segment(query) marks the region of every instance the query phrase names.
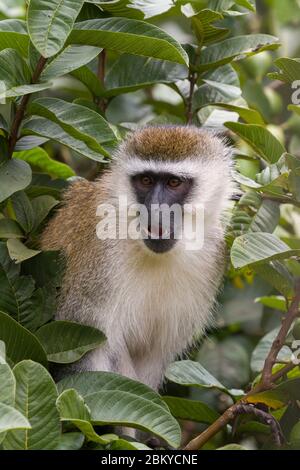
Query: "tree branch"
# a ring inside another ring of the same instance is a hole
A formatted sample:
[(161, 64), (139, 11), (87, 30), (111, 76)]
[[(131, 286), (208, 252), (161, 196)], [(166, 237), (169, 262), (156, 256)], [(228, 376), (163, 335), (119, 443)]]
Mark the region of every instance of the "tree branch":
[(186, 119), (187, 124), (191, 126), (193, 119), (193, 99), (194, 91), (197, 80), (197, 76), (196, 72), (194, 72), (190, 71), (189, 76), (190, 88), (189, 95), (187, 99)]
[[(24, 95), (18, 108), (17, 109), (11, 129), (9, 138), (8, 145), (9, 158), (11, 158), (15, 148), (18, 139), (18, 135), (21, 123), (22, 123), (31, 94), (26, 94), (28, 95)], [(41, 56), (38, 62), (32, 77), (31, 84), (35, 84), (38, 80), (47, 61), (48, 60)]]
[(296, 283), (295, 296), (285, 317), (282, 322), (282, 325), (278, 334), (273, 343), (270, 351), (265, 361), (265, 362), (262, 374), (262, 378), (261, 382), (263, 387), (267, 388), (271, 388), (273, 384), (272, 369), (276, 361), (278, 355), (283, 346), (284, 346), (285, 340), (294, 321), (299, 314), (300, 290), (300, 281)]
[[(100, 54), (99, 53), (98, 60), (98, 69), (97, 74), (99, 79), (104, 89), (105, 83), (106, 63), (106, 52), (104, 48)], [(103, 113), (106, 111), (107, 105), (107, 100), (104, 98), (99, 98), (97, 101), (99, 108)]]
[[(228, 424), (239, 414), (247, 408), (244, 407), (250, 404), (245, 401), (246, 398), (261, 392), (272, 389), (277, 381), (297, 366), (296, 364), (290, 363), (285, 366), (274, 374), (272, 374), (272, 369), (276, 361), (277, 357), (285, 342), (286, 338), (294, 320), (298, 317), (299, 313), (300, 293), (300, 280), (298, 280), (295, 289), (295, 296), (282, 323), (279, 333), (273, 343), (264, 365), (261, 381), (247, 393), (247, 395), (238, 401), (224, 412), (219, 418), (202, 433), (187, 444), (184, 448), (184, 450), (191, 450), (193, 451), (201, 449), (208, 441)], [(272, 422), (273, 429), (274, 431), (276, 426)], [(252, 409), (257, 409), (253, 407)]]

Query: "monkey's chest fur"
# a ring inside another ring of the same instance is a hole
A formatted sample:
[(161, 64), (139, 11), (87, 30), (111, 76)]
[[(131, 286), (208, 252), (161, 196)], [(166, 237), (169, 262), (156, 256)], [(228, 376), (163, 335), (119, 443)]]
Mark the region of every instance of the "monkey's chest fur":
[[(137, 358), (158, 350), (168, 361), (177, 354), (181, 354), (197, 335), (201, 334), (207, 326), (211, 318), (211, 310), (215, 295), (222, 273), (222, 267), (217, 261), (219, 253), (218, 244), (208, 242), (206, 248), (199, 252), (189, 252), (179, 247), (171, 252), (164, 255), (147, 254), (143, 248), (138, 256), (132, 256), (131, 250), (126, 250), (117, 265), (111, 265), (107, 276), (111, 279), (108, 299), (98, 306), (98, 326), (104, 328), (111, 343), (118, 342), (116, 336), (121, 335), (125, 341), (131, 356)], [(103, 318), (107, 318), (106, 325), (102, 324)], [(103, 309), (105, 314), (100, 314)]]

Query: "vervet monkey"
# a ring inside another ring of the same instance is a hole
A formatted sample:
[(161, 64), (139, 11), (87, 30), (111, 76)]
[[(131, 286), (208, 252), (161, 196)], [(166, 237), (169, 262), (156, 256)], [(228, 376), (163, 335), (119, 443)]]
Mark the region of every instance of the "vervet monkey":
[[(215, 298), (223, 274), (224, 258), (224, 229), (222, 225), (222, 216), (233, 193), (231, 150), (219, 137), (194, 127), (176, 126), (144, 127), (132, 133), (116, 151), (110, 169), (96, 182), (76, 181), (66, 193), (63, 205), (49, 224), (42, 237), (42, 248), (46, 250), (62, 250), (66, 257), (66, 270), (56, 319), (69, 320), (96, 327), (105, 333), (107, 340), (101, 347), (89, 353), (81, 360), (72, 366), (73, 370), (114, 371), (142, 382), (157, 390), (162, 383), (166, 367), (178, 356), (183, 354), (205, 330), (211, 321)], [(150, 222), (146, 239), (112, 239), (98, 240), (96, 229), (98, 223), (97, 208), (101, 203), (119, 207), (119, 197), (127, 197), (128, 205), (136, 203), (142, 204), (150, 211), (152, 204), (165, 205), (203, 204), (204, 210), (204, 243), (202, 249), (189, 250), (184, 239), (174, 239), (174, 220), (171, 220), (168, 240), (163, 237), (161, 219), (152, 226)]]

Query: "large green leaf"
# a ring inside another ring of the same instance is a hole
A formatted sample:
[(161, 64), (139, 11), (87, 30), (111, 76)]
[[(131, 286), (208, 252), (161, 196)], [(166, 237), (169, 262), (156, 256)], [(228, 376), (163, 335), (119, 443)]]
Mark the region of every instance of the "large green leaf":
[(261, 157), (269, 163), (276, 163), (286, 151), (284, 147), (281, 143), (272, 133), (262, 126), (259, 125), (228, 122), (224, 125), (228, 128), (233, 131), (249, 144)]
[(89, 351), (101, 345), (105, 340), (104, 334), (98, 329), (88, 326), (66, 321), (55, 321), (41, 327), (36, 333), (37, 338), (39, 339), (45, 350), (49, 361), (57, 363), (71, 363), (78, 360)]
[(43, 57), (47, 58), (53, 56), (62, 49), (72, 29), (76, 19), (83, 5), (84, 0), (30, 0), (27, 16), (28, 20), (28, 30), (33, 44)]
[(25, 21), (20, 20), (16, 19), (8, 19), (0, 21), (0, 50), (9, 48), (13, 48), (17, 50), (22, 56), (27, 56), (29, 43), (30, 40), (28, 35)]
[[(5, 404), (0, 402), (0, 434), (9, 431), (16, 430), (29, 430), (31, 427), (29, 421), (17, 410), (11, 406)], [(23, 431), (21, 432), (27, 432)]]
[(86, 437), (89, 441), (96, 442), (103, 445), (107, 445), (112, 440), (117, 439), (117, 436), (113, 435), (101, 436), (96, 433), (91, 422), (90, 410), (85, 403), (83, 397), (74, 389), (67, 389), (57, 398), (57, 407), (60, 414), (60, 419), (63, 421), (69, 421), (75, 425)]
[(14, 193), (20, 190), (24, 189), (30, 184), (32, 176), (31, 168), (26, 162), (14, 160), (8, 160), (0, 164), (0, 203), (6, 199)]
[[(0, 361), (0, 403), (2, 403), (10, 406), (14, 406), (15, 400), (15, 391), (16, 385), (15, 378), (12, 371), (10, 367), (6, 362), (6, 358), (1, 356)], [(5, 349), (5, 343), (1, 342)]]
[(173, 416), (179, 419), (187, 420), (192, 421), (203, 423), (210, 424), (216, 420), (219, 416), (217, 412), (204, 403), (199, 401), (191, 400), (185, 398), (169, 396), (164, 396), (163, 399), (167, 404)]
[(23, 243), (20, 240), (16, 239), (11, 239), (7, 241), (7, 246), (10, 258), (16, 263), (18, 264), (35, 256), (41, 252), (38, 250), (33, 250), (29, 248)]
[(54, 382), (50, 375), (44, 367), (39, 364), (29, 360), (21, 362), (14, 367), (14, 372), (16, 379), (16, 407), (28, 420), (31, 424), (31, 429), (23, 431), (14, 431), (8, 432), (3, 443), (4, 450), (44, 450), (55, 449), (59, 441), (61, 431), (58, 412), (56, 408), (57, 390)]
[(76, 23), (68, 41), (70, 43), (83, 44), (106, 48), (120, 52), (134, 54), (168, 60), (184, 64), (188, 64), (188, 59), (187, 55), (178, 42), (159, 28), (155, 26), (142, 21), (120, 18), (109, 18), (107, 19), (98, 19), (85, 21), (80, 23)]
[(31, 359), (41, 363), (47, 365), (47, 358), (44, 350), (36, 337), (23, 327), (7, 314), (0, 312), (0, 339), (5, 342), (7, 351), (7, 357), (10, 363), (15, 364), (25, 359)]
[(179, 424), (172, 416), (168, 410), (160, 406), (154, 402), (144, 397), (132, 392), (130, 382), (126, 390), (107, 390), (94, 393), (85, 397), (85, 401), (91, 413), (91, 421), (95, 424), (103, 425), (108, 424), (127, 426), (134, 427), (153, 434), (163, 439), (170, 445), (175, 448), (180, 445), (181, 436)]
[(5, 218), (1, 219), (0, 220), (0, 238), (6, 238), (4, 239), (13, 238), (23, 238), (24, 234), (21, 229), (17, 222), (11, 219)]
[(62, 76), (71, 72), (91, 62), (94, 58), (98, 56), (102, 49), (96, 47), (90, 46), (84, 46), (72, 45), (67, 47), (46, 66), (43, 71), (39, 80), (46, 81)]
[(27, 122), (23, 130), (23, 135), (30, 135), (32, 134), (48, 138), (61, 144), (83, 155), (96, 161), (103, 162), (105, 160), (102, 154), (93, 150), (83, 141), (73, 137), (67, 132), (58, 124), (47, 119), (42, 117), (37, 117), (39, 118), (34, 118)]
[(264, 34), (250, 34), (252, 35), (237, 36), (209, 46), (202, 51), (196, 65), (197, 70), (201, 71), (213, 67), (217, 67), (230, 62), (235, 59), (239, 58), (241, 56), (253, 55), (264, 50), (275, 49), (280, 45), (276, 37)]
[(52, 178), (59, 178), (66, 179), (75, 175), (74, 171), (67, 165), (52, 159), (44, 149), (40, 147), (37, 147), (32, 149), (23, 151), (15, 152), (13, 157), (19, 160), (22, 160), (30, 164), (35, 170), (40, 172), (49, 174)]
[(280, 73), (276, 72), (268, 74), (268, 77), (275, 80), (280, 80), (291, 84), (299, 79), (300, 75), (300, 59), (293, 59), (284, 57), (275, 60), (275, 64), (281, 71)]
[(24, 231), (28, 233), (33, 229), (35, 216), (30, 200), (24, 191), (19, 191), (11, 196), (11, 203), (15, 218)]
[(172, 382), (185, 386), (193, 386), (203, 388), (213, 389), (217, 389), (223, 392), (228, 393), (231, 395), (240, 394), (240, 391), (230, 390), (230, 391), (220, 382), (207, 371), (200, 363), (189, 360), (184, 360), (172, 363), (168, 368), (166, 372), (166, 378)]
[(41, 116), (50, 120), (63, 128), (65, 132), (74, 138), (80, 140), (93, 151), (107, 155), (107, 152), (104, 147), (106, 143), (111, 143), (116, 140), (116, 136), (106, 120), (98, 113), (86, 107), (54, 98), (41, 98), (32, 102), (29, 111), (33, 114)]
[(117, 424), (135, 427), (151, 432), (163, 438), (171, 445), (175, 447), (179, 446), (180, 434), (176, 421), (172, 418), (166, 405), (159, 396), (159, 395), (145, 385), (117, 374), (106, 372), (86, 372), (72, 375), (61, 380), (58, 384), (59, 391), (67, 390), (73, 388), (83, 397), (90, 411), (91, 417), (91, 421), (95, 424)]
[(292, 256), (300, 256), (300, 249), (291, 250), (289, 246), (284, 243), (275, 236), (268, 233), (248, 233), (237, 238), (234, 242), (231, 251), (231, 260), (234, 267), (238, 269), (247, 266), (264, 263), (274, 260), (286, 259)]
[(128, 55), (124, 54), (113, 64), (106, 76), (105, 83), (107, 90), (105, 93), (106, 96), (111, 96), (136, 90), (149, 85), (157, 83), (171, 83), (187, 77), (187, 69), (183, 66), (166, 61)]
[(72, 388), (73, 388), (83, 397), (93, 393), (105, 390), (112, 390), (127, 391), (129, 387), (131, 392), (153, 402), (165, 409), (168, 409), (166, 405), (162, 400), (159, 395), (147, 386), (118, 374), (116, 374), (109, 372), (82, 372), (65, 377), (57, 384), (59, 392)]

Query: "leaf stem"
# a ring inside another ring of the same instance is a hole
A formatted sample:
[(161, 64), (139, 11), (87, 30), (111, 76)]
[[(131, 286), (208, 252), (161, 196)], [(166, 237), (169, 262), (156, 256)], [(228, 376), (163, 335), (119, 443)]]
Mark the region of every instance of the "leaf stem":
[[(17, 109), (12, 125), (8, 142), (8, 155), (10, 159), (13, 154), (18, 138), (18, 133), (26, 111), (27, 106), (31, 96), (31, 94), (27, 94), (22, 97), (20, 104)], [(31, 84), (35, 84), (38, 80), (40, 76), (47, 61), (47, 59), (41, 56), (37, 64), (32, 77)]]

